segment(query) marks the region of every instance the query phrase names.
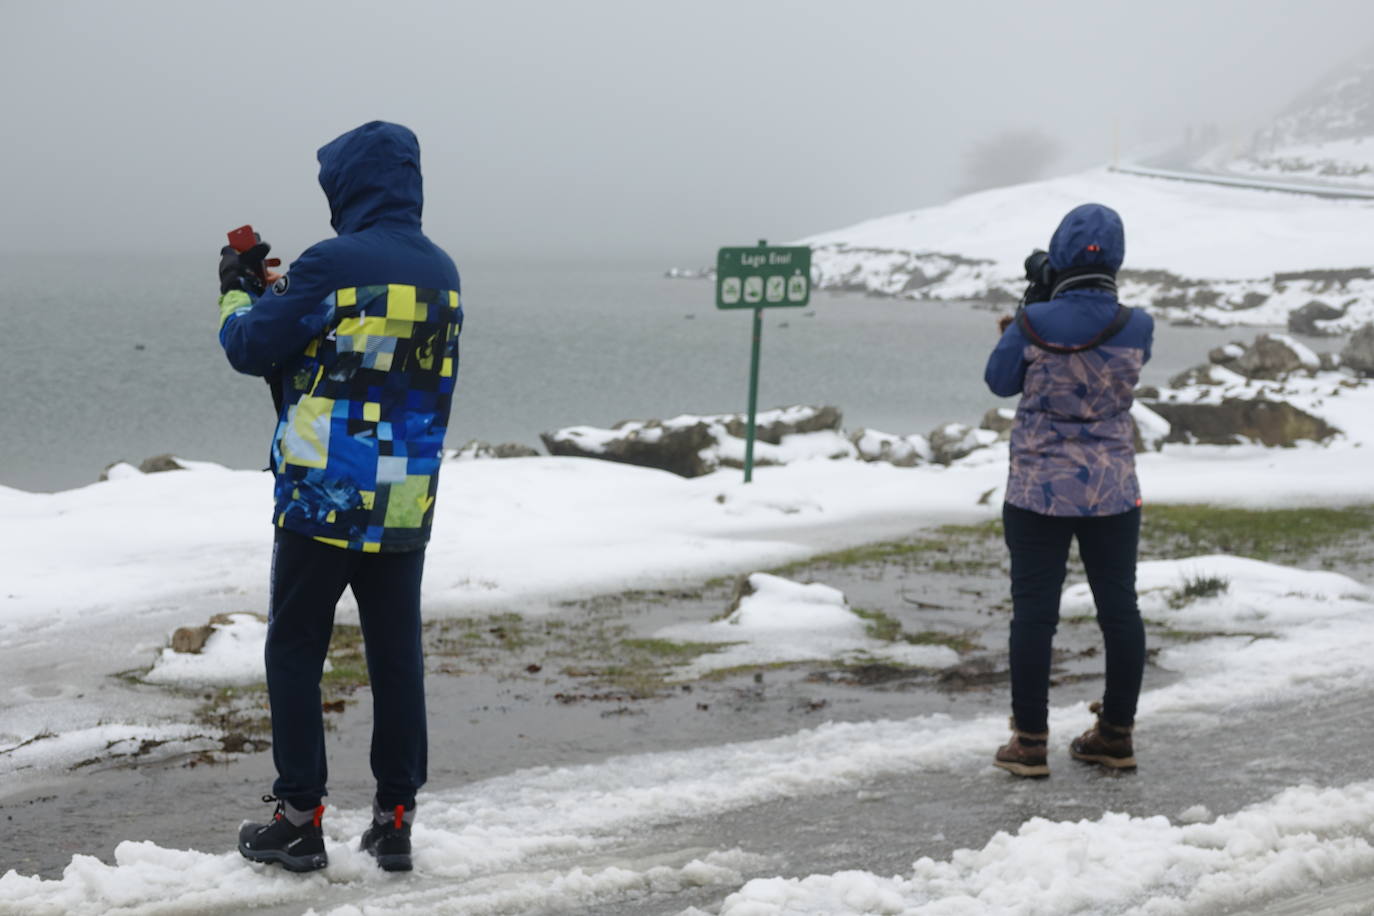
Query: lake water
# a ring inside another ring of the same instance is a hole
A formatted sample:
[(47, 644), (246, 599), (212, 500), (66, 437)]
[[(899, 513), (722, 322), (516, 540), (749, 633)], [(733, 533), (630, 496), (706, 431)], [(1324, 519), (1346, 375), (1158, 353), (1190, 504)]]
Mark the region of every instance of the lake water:
[[(216, 256), (162, 260), (134, 257), (57, 255), (34, 257), (0, 256), (0, 313), (6, 333), (0, 343), (0, 390), (3, 394), (0, 485), (32, 490), (60, 490), (93, 482), (108, 463), (167, 453), (244, 468), (264, 467), (274, 420), (265, 383), (236, 373), (226, 363), (216, 337)], [(539, 433), (574, 424), (610, 425), (622, 419), (743, 411), (747, 405), (751, 313), (716, 311), (709, 281), (664, 279), (661, 264), (512, 263), (460, 260), (466, 314), (459, 381), (447, 445), (456, 448), (472, 438), (539, 445)], [(759, 405), (832, 404), (843, 409), (847, 429), (863, 426), (900, 434), (923, 432), (949, 420), (975, 424), (987, 408), (1003, 403), (982, 385), (983, 363), (996, 338), (995, 313), (964, 303), (923, 303), (819, 292), (808, 308), (765, 311)], [(1159, 327), (1145, 382), (1154, 384), (1203, 359), (1208, 348), (1255, 332)]]

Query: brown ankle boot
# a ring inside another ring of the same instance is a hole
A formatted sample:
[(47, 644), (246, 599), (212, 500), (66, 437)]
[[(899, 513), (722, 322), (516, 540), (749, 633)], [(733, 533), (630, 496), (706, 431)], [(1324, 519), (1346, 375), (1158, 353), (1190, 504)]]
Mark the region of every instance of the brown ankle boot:
[(1097, 764), (1113, 769), (1134, 769), (1137, 765), (1133, 752), (1132, 726), (1119, 726), (1108, 723), (1102, 716), (1100, 702), (1095, 702), (1090, 705), (1090, 711), (1097, 715), (1097, 721), (1094, 726), (1071, 742), (1070, 753), (1074, 759)]
[(1041, 778), (1049, 776), (1049, 768), (1047, 764), (1047, 750), (1048, 732), (1035, 733), (1027, 732), (1017, 728), (1014, 718), (1009, 721), (1013, 732), (1011, 740), (1005, 745), (999, 748), (995, 754), (994, 765), (1020, 777)]

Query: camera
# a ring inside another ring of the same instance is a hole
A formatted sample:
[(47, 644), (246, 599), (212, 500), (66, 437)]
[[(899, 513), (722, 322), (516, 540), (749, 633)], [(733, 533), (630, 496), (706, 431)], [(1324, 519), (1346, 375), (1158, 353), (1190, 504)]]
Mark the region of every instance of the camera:
[(1055, 283), (1055, 276), (1048, 253), (1041, 249), (1034, 249), (1024, 262), (1025, 274), (1028, 284), (1019, 304), (1023, 306), (1037, 302), (1047, 301), (1051, 296)]

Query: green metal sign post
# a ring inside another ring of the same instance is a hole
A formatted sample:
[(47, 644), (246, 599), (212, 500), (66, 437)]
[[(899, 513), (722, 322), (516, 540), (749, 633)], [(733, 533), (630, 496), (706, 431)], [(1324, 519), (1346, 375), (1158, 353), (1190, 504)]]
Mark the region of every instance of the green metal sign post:
[(757, 398), (763, 309), (771, 307), (800, 307), (809, 303), (811, 251), (809, 247), (769, 247), (763, 239), (756, 247), (719, 248), (716, 275), (716, 304), (718, 309), (753, 309), (753, 325), (744, 478), (745, 483), (751, 482), (756, 431)]

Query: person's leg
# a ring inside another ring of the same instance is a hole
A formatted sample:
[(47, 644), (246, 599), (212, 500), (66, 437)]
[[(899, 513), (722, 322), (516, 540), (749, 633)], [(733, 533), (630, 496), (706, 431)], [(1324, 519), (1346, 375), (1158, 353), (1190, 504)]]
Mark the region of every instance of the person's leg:
[(271, 599), (265, 656), (273, 733), (273, 756), (278, 774), (272, 792), (298, 810), (315, 810), (326, 793), (327, 775), (320, 682), (332, 632), (335, 606), (347, 582), (350, 551), (330, 546), (279, 528), (274, 543)]
[(360, 556), (351, 585), (358, 602), (373, 702), (373, 732), (370, 762), (377, 782), (377, 803), (383, 812), (392, 813), (397, 806), (413, 809), (416, 792), (427, 779), (427, 743), (420, 596), (424, 549), (415, 551)]
[(1098, 623), (1104, 637), (1106, 676), (1101, 716), (1110, 724), (1125, 727), (1133, 725), (1143, 674), (1146, 650), (1144, 626), (1137, 606), (1136, 570), (1140, 525), (1140, 508), (1118, 515), (1080, 520), (1077, 529), (1079, 548), (1096, 607)]
[(1003, 514), (1005, 539), (1010, 552), (1013, 613), (1009, 639), (1013, 718), (1017, 729), (1030, 733), (1047, 732), (1048, 697), (1053, 637), (1057, 629), (1061, 588), (1066, 575), (1067, 560), (1072, 533), (1071, 520), (1042, 515), (1005, 504)]

